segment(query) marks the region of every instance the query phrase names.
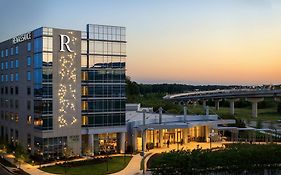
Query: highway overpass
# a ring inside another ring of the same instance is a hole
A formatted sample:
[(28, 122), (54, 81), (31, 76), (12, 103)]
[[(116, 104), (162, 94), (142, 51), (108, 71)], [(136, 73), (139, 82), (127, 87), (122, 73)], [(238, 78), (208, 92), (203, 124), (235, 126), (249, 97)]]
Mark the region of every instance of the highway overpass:
[(265, 97), (271, 97), (275, 99), (276, 101), (280, 102), (281, 100), (281, 89), (276, 90), (266, 89), (227, 89), (221, 90), (217, 89), (219, 90), (202, 91), (198, 91), (183, 93), (168, 95), (164, 96), (163, 99), (181, 103), (194, 102), (200, 100), (203, 102), (203, 106), (206, 107), (206, 101), (209, 100), (214, 100), (215, 102), (216, 110), (219, 110), (219, 102), (224, 99), (230, 103), (230, 112), (233, 116), (234, 114), (234, 103), (240, 99), (244, 97), (246, 101), (248, 101), (252, 103), (252, 115), (253, 117), (257, 117), (257, 113), (258, 103), (259, 102), (263, 101)]

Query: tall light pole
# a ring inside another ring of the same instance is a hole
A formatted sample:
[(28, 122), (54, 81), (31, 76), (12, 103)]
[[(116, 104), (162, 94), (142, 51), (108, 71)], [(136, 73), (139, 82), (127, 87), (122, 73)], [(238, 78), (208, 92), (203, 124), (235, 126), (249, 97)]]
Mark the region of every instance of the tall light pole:
[(142, 129), (142, 135), (141, 133), (142, 137), (142, 163), (143, 175), (145, 174), (145, 161), (144, 163), (145, 159), (144, 160), (145, 155), (144, 150), (145, 150), (144, 139), (144, 135), (147, 129), (148, 130), (154, 130), (154, 128), (144, 128), (146, 129)]

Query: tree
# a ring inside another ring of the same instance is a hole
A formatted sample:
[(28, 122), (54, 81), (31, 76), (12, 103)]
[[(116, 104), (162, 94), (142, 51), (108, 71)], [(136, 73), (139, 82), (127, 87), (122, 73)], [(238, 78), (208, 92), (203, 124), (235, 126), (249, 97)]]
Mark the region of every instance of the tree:
[(279, 102), (277, 108), (277, 112), (280, 113), (281, 113), (281, 102)]
[(19, 169), (21, 165), (21, 163), (22, 163), (26, 161), (27, 161), (28, 157), (28, 155), (26, 151), (22, 145), (20, 144), (18, 144), (15, 149), (15, 159), (19, 164)]

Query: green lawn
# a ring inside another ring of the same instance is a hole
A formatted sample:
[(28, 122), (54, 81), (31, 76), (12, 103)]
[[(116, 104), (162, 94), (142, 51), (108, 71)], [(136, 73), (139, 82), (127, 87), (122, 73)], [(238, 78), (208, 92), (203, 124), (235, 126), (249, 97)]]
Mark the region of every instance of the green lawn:
[[(106, 162), (102, 163), (88, 165), (84, 165), (76, 167), (67, 168), (66, 173), (68, 175), (101, 175), (113, 173), (117, 172), (125, 168), (131, 159), (131, 156), (126, 156), (124, 162), (124, 157), (122, 156), (113, 156), (108, 162), (108, 167), (109, 171), (107, 171), (107, 164)], [(65, 168), (61, 166), (55, 165), (54, 166), (44, 167), (41, 168), (43, 171), (56, 174), (64, 174), (65, 172)]]
[[(210, 114), (217, 114), (222, 118), (226, 119), (233, 118), (242, 119), (247, 121), (248, 120), (257, 120), (259, 119), (263, 121), (276, 121), (280, 119), (281, 119), (281, 114), (277, 113), (277, 108), (272, 108), (258, 109), (258, 116), (257, 118), (253, 118), (251, 115), (251, 108), (249, 107), (239, 108), (235, 108), (235, 114), (234, 116), (230, 115), (229, 108), (227, 107), (220, 107), (220, 108), (217, 112), (214, 107), (210, 107)], [(205, 113), (202, 106), (198, 105), (196, 107), (190, 106), (188, 108), (188, 112), (189, 110), (190, 114), (205, 114)]]

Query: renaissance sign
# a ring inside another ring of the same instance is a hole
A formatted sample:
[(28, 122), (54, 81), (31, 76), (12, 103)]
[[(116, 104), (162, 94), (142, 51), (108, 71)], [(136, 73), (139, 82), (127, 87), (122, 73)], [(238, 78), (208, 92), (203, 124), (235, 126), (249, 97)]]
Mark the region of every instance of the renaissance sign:
[(32, 38), (32, 33), (31, 32), (27, 32), (29, 33), (22, 34), (13, 38), (12, 40), (13, 44), (16, 44), (27, 40), (31, 40)]

